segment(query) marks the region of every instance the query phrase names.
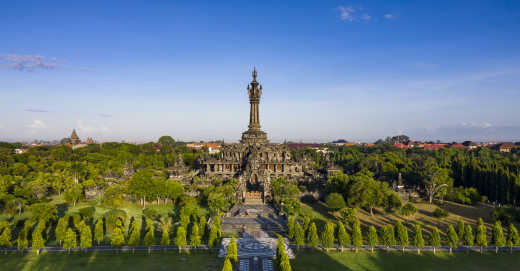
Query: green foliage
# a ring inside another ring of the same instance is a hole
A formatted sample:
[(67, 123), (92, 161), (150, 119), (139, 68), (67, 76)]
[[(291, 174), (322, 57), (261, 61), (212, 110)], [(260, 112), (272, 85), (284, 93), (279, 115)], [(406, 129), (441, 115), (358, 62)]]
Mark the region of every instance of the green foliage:
[(316, 224), (313, 222), (310, 223), (307, 239), (309, 245), (314, 248), (317, 248), (319, 243), (319, 237), (318, 237)]
[(191, 229), (190, 242), (190, 246), (194, 247), (198, 247), (201, 246), (201, 236), (199, 233), (199, 226), (196, 224), (194, 224)]
[(397, 193), (393, 192), (389, 192), (384, 203), (385, 210), (388, 212), (392, 212), (400, 209), (402, 205), (402, 201), (400, 197)]
[(307, 232), (309, 228), (311, 221), (311, 220), (309, 216), (305, 216), (303, 219), (303, 226), (304, 232)]
[(133, 220), (131, 224), (130, 224), (128, 241), (128, 245), (133, 247), (138, 246), (140, 245), (141, 239), (141, 231), (139, 227), (138, 226), (137, 220)]
[(145, 234), (143, 244), (145, 246), (150, 247), (156, 244), (156, 242), (155, 238), (153, 225), (150, 227), (152, 228), (148, 228), (146, 233)]
[(283, 211), (290, 215), (294, 215), (299, 208), (299, 203), (298, 198), (300, 194), (300, 191), (297, 185), (289, 181), (284, 178), (279, 178), (271, 181), (271, 191), (276, 208), (281, 209), (281, 207), (287, 205), (286, 209), (282, 210)]
[(83, 249), (87, 249), (91, 247), (92, 247), (92, 233), (90, 227), (86, 225), (85, 226), (84, 222), (80, 228), (80, 247)]
[(148, 208), (143, 209), (143, 215), (147, 218), (153, 219), (157, 219), (159, 216), (159, 215), (158, 211), (154, 208), (152, 208), (148, 207)]
[(187, 245), (186, 232), (185, 228), (183, 226), (179, 226), (177, 229), (176, 235), (174, 240), (174, 244), (180, 248), (184, 247)]
[(125, 211), (121, 210), (113, 209), (104, 214), (103, 216), (105, 220), (106, 231), (109, 232), (113, 231), (113, 229), (117, 227), (119, 223), (123, 225), (126, 220), (127, 216)]
[(229, 259), (227, 258), (226, 258), (223, 265), (222, 271), (233, 271), (233, 268), (231, 263)]
[(510, 224), (509, 229), (507, 240), (507, 245), (510, 247), (516, 246), (520, 245), (520, 237), (517, 228), (512, 224)]
[(357, 209), (355, 208), (348, 208), (341, 210), (340, 214), (343, 222), (346, 223), (353, 223), (354, 220), (357, 216)]
[(327, 205), (328, 208), (332, 210), (339, 210), (345, 207), (346, 205), (345, 201), (342, 195), (338, 193), (330, 193), (325, 199), (325, 201)]
[(504, 236), (502, 226), (500, 221), (496, 221), (493, 228), (493, 243), (497, 248), (504, 247), (506, 244), (506, 240)]
[[(374, 226), (370, 226), (369, 228), (367, 240), (369, 242), (367, 243), (369, 247), (373, 250), (374, 247), (378, 245), (378, 236), (376, 228)], [(356, 247), (360, 247), (362, 245), (360, 245)]]
[(279, 266), (279, 270), (282, 271), (292, 271), (292, 267), (291, 267), (289, 259), (287, 255), (287, 254), (283, 253), (281, 258)]
[(36, 203), (32, 205), (29, 208), (32, 213), (32, 219), (37, 220), (42, 220), (46, 222), (49, 221), (53, 221), (56, 219), (57, 215), (57, 210), (56, 206), (50, 203)]
[(447, 235), (447, 244), (450, 248), (450, 253), (452, 248), (456, 248), (458, 245), (458, 240), (459, 240), (456, 232), (453, 226), (451, 225), (448, 226)]
[(409, 245), (409, 239), (408, 232), (407, 228), (403, 225), (401, 221), (397, 220), (395, 228), (397, 232), (397, 239), (400, 247), (401, 246), (403, 248)]
[(87, 206), (89, 207), (86, 207), (79, 209), (79, 212), (84, 219), (92, 219), (94, 217), (95, 211), (95, 207), (91, 206)]
[(490, 217), (493, 222), (497, 221), (498, 220), (507, 225), (515, 221), (520, 223), (520, 212), (517, 208), (509, 207), (495, 207), (491, 212)]
[(73, 228), (68, 228), (66, 232), (65, 240), (64, 241), (63, 248), (68, 250), (77, 248), (77, 239), (76, 232), (71, 229)]
[(289, 216), (288, 221), (287, 227), (288, 231), (288, 236), (290, 240), (294, 239), (294, 234), (295, 220), (295, 216)]
[(226, 252), (226, 259), (229, 259), (233, 264), (237, 264), (238, 262), (238, 253), (237, 246), (236, 242), (235, 237), (232, 237), (229, 244), (228, 244)]
[(396, 244), (395, 237), (394, 227), (391, 225), (389, 224), (382, 227), (382, 234), (383, 244), (388, 247), (393, 246)]
[(208, 246), (211, 247), (215, 247), (218, 243), (218, 232), (217, 234), (218, 229), (216, 225), (214, 223), (211, 227), (208, 240)]
[(206, 231), (207, 221), (205, 216), (201, 216), (199, 219), (199, 232), (201, 240), (204, 238)]
[(418, 223), (415, 225), (414, 234), (414, 246), (418, 248), (418, 249), (422, 249), (424, 246), (425, 245), (422, 231), (422, 227), (420, 223)]
[(456, 229), (457, 231), (457, 236), (458, 236), (460, 241), (464, 241), (461, 239), (463, 239), (465, 231), (465, 226), (464, 221), (460, 220), (457, 223)]
[(470, 225), (466, 225), (466, 228), (464, 232), (464, 245), (467, 246), (473, 246), (474, 244), (475, 237), (474, 236), (472, 228)]
[(43, 239), (41, 231), (37, 228), (33, 231), (32, 236), (32, 250), (38, 253), (40, 249), (44, 248), (44, 239)]
[(298, 247), (301, 247), (305, 245), (305, 233), (303, 227), (297, 222), (296, 221), (295, 228), (295, 240)]
[(104, 226), (103, 219), (101, 218), (99, 218), (95, 226), (94, 233), (94, 238), (98, 245), (104, 240)]
[(4, 229), (0, 228), (1, 235), (0, 233), (0, 247), (5, 248), (11, 247), (12, 246), (11, 239), (12, 238), (11, 233), (11, 228), (8, 226), (7, 226), (3, 228)]
[(409, 203), (406, 203), (400, 210), (400, 214), (404, 216), (411, 216), (417, 213), (417, 209), (413, 204)]
[(331, 222), (326, 222), (324, 231), (322, 232), (321, 237), (321, 242), (323, 247), (326, 248), (332, 248), (334, 245), (335, 238), (334, 235), (334, 224)]
[(487, 231), (483, 221), (481, 218), (479, 218), (477, 227), (476, 232), (476, 245), (480, 246), (481, 248), (481, 253), (483, 247), (487, 247)]
[(27, 230), (23, 229), (19, 232), (17, 239), (17, 246), (18, 250), (23, 250), (27, 248), (28, 246)]
[(352, 239), (353, 245), (356, 249), (360, 248), (363, 244), (363, 240), (362, 235), (361, 228), (360, 224), (359, 219), (356, 218), (354, 221), (352, 228)]
[(351, 238), (349, 234), (347, 232), (342, 222), (338, 222), (338, 242), (341, 247), (347, 246), (351, 245)]
[(432, 233), (431, 233), (429, 242), (432, 247), (437, 248), (441, 246), (441, 239), (439, 231), (437, 227), (433, 227)]
[(468, 188), (460, 187), (456, 187), (452, 189), (451, 189), (446, 196), (446, 199), (452, 201), (464, 204), (469, 204), (474, 205), (482, 201), (482, 198), (476, 188), (472, 187), (466, 187)]
[(125, 239), (124, 234), (122, 229), (118, 227), (117, 227), (113, 230), (112, 235), (111, 242), (111, 246), (115, 248), (118, 248), (124, 245), (125, 243)]
[(60, 246), (62, 242), (65, 238), (68, 225), (68, 219), (63, 217), (58, 220), (58, 223), (55, 229), (55, 235), (56, 239), (60, 244)]
[(440, 208), (436, 208), (433, 213), (433, 216), (437, 218), (444, 218), (448, 216), (449, 215), (448, 211), (445, 210)]
[(160, 244), (163, 246), (166, 246), (170, 245), (170, 238), (169, 234), (168, 227), (163, 227), (162, 232)]

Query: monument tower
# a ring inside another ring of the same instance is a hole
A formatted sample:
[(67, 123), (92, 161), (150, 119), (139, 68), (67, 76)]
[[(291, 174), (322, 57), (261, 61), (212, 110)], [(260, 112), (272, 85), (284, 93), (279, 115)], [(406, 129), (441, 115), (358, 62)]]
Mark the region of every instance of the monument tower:
[(262, 87), (257, 81), (257, 72), (255, 67), (252, 73), (253, 80), (247, 87), (249, 97), (250, 105), (250, 118), (248, 129), (247, 131), (243, 132), (241, 142), (245, 144), (251, 145), (255, 145), (264, 144), (268, 143), (267, 134), (261, 130), (259, 118), (259, 104), (262, 92)]

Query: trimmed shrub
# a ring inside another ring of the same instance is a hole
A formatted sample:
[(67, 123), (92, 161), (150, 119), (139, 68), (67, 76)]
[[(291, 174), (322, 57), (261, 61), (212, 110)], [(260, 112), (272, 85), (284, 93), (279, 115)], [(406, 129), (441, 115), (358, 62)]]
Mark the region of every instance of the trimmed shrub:
[(433, 216), (437, 218), (444, 218), (448, 216), (449, 215), (448, 211), (445, 210), (440, 208), (436, 208), (433, 213)]
[(95, 207), (91, 206), (87, 207), (85, 207), (80, 209), (79, 212), (84, 219), (92, 219), (94, 217), (95, 211)]
[(417, 214), (417, 209), (413, 204), (409, 203), (406, 203), (400, 210), (400, 214), (404, 216), (410, 216), (415, 214), (416, 212)]

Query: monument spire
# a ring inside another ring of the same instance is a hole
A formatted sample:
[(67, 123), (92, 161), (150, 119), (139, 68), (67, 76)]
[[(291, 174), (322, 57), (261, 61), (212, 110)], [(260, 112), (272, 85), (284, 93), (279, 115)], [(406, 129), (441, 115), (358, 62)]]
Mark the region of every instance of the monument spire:
[(242, 138), (242, 142), (252, 142), (256, 143), (263, 142), (267, 142), (267, 137), (265, 133), (261, 129), (259, 118), (259, 104), (262, 93), (262, 85), (257, 82), (257, 78), (258, 74), (255, 66), (252, 72), (253, 79), (247, 88), (250, 104), (250, 119), (248, 127), (248, 131), (244, 132)]

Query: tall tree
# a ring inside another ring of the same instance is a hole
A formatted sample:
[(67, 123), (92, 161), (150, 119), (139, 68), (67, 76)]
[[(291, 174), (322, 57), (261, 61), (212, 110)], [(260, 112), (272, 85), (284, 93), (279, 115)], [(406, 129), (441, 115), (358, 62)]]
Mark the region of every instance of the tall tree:
[(497, 220), (494, 225), (493, 230), (493, 242), (495, 246), (495, 251), (497, 255), (498, 253), (499, 248), (504, 247), (506, 244), (506, 240), (504, 236), (502, 226), (500, 220)]
[(151, 248), (154, 244), (155, 246), (155, 238), (153, 225), (149, 228), (144, 237), (144, 246), (148, 247), (148, 254), (151, 254)]
[(229, 259), (227, 258), (226, 258), (223, 265), (222, 271), (233, 271), (233, 268), (231, 263)]
[(42, 248), (44, 248), (44, 240), (42, 236), (41, 229), (39, 229), (38, 227), (33, 231), (32, 236), (32, 250), (38, 254)]
[(169, 246), (170, 244), (170, 238), (169, 231), (171, 224), (171, 218), (167, 217), (163, 217), (162, 219), (161, 217), (161, 223), (162, 233), (161, 240), (160, 242), (161, 246)]
[(237, 245), (235, 237), (232, 237), (229, 244), (228, 244), (226, 252), (226, 259), (229, 259), (233, 264), (237, 264), (238, 262), (238, 254)]
[(141, 231), (139, 227), (138, 228), (137, 220), (133, 220), (130, 225), (128, 241), (128, 245), (132, 247), (132, 253), (134, 253), (135, 249), (135, 247), (139, 246), (141, 241)]
[(482, 255), (483, 251), (483, 248), (487, 247), (487, 233), (486, 228), (482, 219), (483, 218), (479, 218), (477, 227), (476, 232), (476, 243), (479, 247), (480, 245), (480, 252)]
[(19, 251), (23, 254), (23, 252), (28, 246), (27, 230), (26, 229), (22, 229), (19, 233), (17, 239), (17, 247)]
[(517, 228), (511, 223), (509, 227), (508, 237), (507, 240), (507, 244), (510, 248), (510, 252), (511, 254), (513, 250), (513, 246), (517, 246), (520, 245), (520, 237)]
[(350, 236), (347, 232), (342, 222), (340, 220), (338, 223), (338, 241), (341, 251), (343, 251), (344, 247), (347, 246), (351, 245), (351, 240)]
[(6, 254), (7, 252), (7, 248), (8, 248), (12, 246), (11, 239), (12, 238), (11, 234), (11, 230), (9, 225), (6, 226), (3, 228), (3, 232), (1, 228), (0, 229), (1, 234), (0, 237), (0, 247), (4, 248), (5, 252)]
[(370, 226), (369, 228), (368, 235), (368, 246), (370, 247), (372, 254), (374, 250), (374, 249), (378, 244), (378, 236), (376, 228), (374, 226)]
[(406, 227), (404, 226), (400, 220), (398, 220), (395, 227), (397, 232), (398, 242), (402, 249), (403, 254), (405, 250), (405, 249), (409, 244), (409, 240), (408, 231)]
[(465, 224), (463, 220), (459, 220), (457, 223), (456, 229), (457, 231), (457, 235), (459, 238), (459, 242), (462, 244), (465, 231)]
[(422, 227), (420, 223), (418, 223), (415, 225), (414, 234), (414, 245), (417, 249), (418, 254), (422, 253), (421, 252), (421, 250), (424, 246), (424, 241), (422, 231)]
[(324, 249), (328, 251), (328, 249), (333, 247), (334, 245), (335, 238), (334, 235), (334, 224), (331, 222), (327, 222), (321, 236), (321, 242)]
[(123, 231), (120, 227), (116, 227), (112, 232), (111, 245), (114, 248), (118, 248), (124, 245), (125, 243), (125, 239)]
[(103, 243), (104, 237), (104, 225), (102, 217), (101, 219), (100, 217), (95, 225), (94, 234), (94, 236), (95, 240), (99, 246), (102, 241)]
[(466, 225), (466, 228), (464, 232), (464, 245), (468, 247), (470, 247), (474, 245), (474, 241), (475, 239), (471, 225)]
[(66, 234), (63, 246), (64, 249), (67, 249), (68, 253), (70, 254), (71, 249), (76, 249), (77, 247), (77, 239), (76, 232), (73, 231), (72, 228), (68, 228), (66, 232)]
[(191, 229), (190, 242), (190, 246), (193, 247), (199, 247), (201, 244), (201, 237), (199, 233), (199, 228), (197, 224), (194, 224)]
[(453, 226), (451, 225), (448, 226), (447, 235), (447, 243), (450, 249), (450, 254), (452, 254), (452, 250), (453, 248), (457, 248), (458, 242), (459, 239), (455, 230)]
[(303, 227), (298, 223), (296, 223), (295, 226), (295, 239), (298, 250), (299, 248), (304, 246), (305, 244), (305, 235)]
[(291, 267), (289, 259), (287, 254), (284, 253), (282, 256), (279, 266), (279, 270), (282, 271), (292, 271), (292, 267)]
[(58, 223), (55, 229), (55, 237), (61, 247), (62, 242), (65, 238), (66, 232), (68, 225), (68, 219), (64, 217), (63, 217), (58, 220)]
[(359, 220), (360, 219), (356, 218), (353, 223), (352, 229), (353, 229), (352, 233), (352, 237), (353, 245), (357, 254), (359, 248), (363, 245), (363, 241), (361, 229)]
[(208, 246), (210, 247), (214, 247), (217, 245), (218, 241), (218, 236), (217, 232), (218, 230), (215, 224), (214, 223), (211, 227), (208, 239)]
[(179, 226), (178, 228), (177, 226), (177, 230), (174, 242), (177, 247), (178, 245), (179, 251), (187, 245), (186, 232), (185, 228), (183, 226)]
[(395, 236), (394, 227), (391, 225), (389, 224), (382, 227), (382, 237), (384, 245), (388, 248), (395, 245)]
[(293, 240), (294, 238), (295, 216), (289, 216), (288, 221), (288, 226), (287, 224), (288, 231), (288, 235), (289, 239)]
[(205, 216), (201, 216), (199, 219), (199, 224), (198, 228), (200, 236), (200, 239), (203, 240), (205, 235), (206, 229), (207, 221)]
[(87, 249), (92, 247), (92, 233), (90, 227), (88, 226), (82, 221), (82, 223), (80, 227), (80, 246), (85, 252)]
[(309, 227), (309, 230), (307, 239), (310, 246), (315, 249), (318, 247), (319, 241), (319, 237), (318, 237), (316, 224), (313, 222), (312, 221)]
[(437, 227), (434, 227), (431, 234), (430, 240), (430, 244), (433, 248), (433, 252), (435, 255), (436, 251), (436, 247), (437, 248), (441, 246), (441, 240), (439, 231)]

